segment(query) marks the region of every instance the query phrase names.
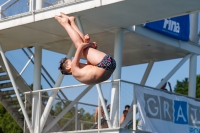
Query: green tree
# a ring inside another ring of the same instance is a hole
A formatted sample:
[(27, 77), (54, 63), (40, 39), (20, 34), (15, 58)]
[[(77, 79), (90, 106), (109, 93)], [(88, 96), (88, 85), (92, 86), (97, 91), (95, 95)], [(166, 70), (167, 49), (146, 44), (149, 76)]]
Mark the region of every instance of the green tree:
[(4, 105), (0, 104), (0, 133), (23, 133), (22, 129), (21, 129), (12, 117), (6, 110), (3, 106)]
[[(177, 83), (174, 89), (174, 92), (177, 93), (185, 95), (188, 95), (188, 86), (189, 82), (188, 78), (183, 79), (185, 80), (179, 81), (177, 79)], [(200, 75), (197, 75), (196, 80), (196, 98), (200, 98)]]

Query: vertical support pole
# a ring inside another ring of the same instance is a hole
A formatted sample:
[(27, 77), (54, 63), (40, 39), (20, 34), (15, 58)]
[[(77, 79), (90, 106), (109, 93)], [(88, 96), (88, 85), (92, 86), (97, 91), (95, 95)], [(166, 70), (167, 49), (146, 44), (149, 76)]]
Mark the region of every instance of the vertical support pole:
[(36, 10), (42, 9), (43, 5), (43, 0), (36, 0)]
[(144, 75), (140, 84), (143, 85), (145, 85), (146, 82), (152, 68), (154, 63), (154, 61), (150, 61), (144, 74)]
[(98, 129), (102, 128), (101, 127), (101, 101), (99, 95), (98, 96)]
[[(196, 77), (197, 61), (197, 55), (193, 54), (190, 58), (189, 74), (189, 81), (188, 92), (188, 96), (195, 97), (196, 97)], [(198, 35), (199, 29), (198, 30), (199, 13), (195, 13), (190, 15), (190, 40), (193, 42), (198, 43), (199, 39)]]
[[(41, 118), (40, 121), (40, 129), (42, 130), (44, 127), (45, 123), (47, 119), (52, 106), (54, 100), (58, 92), (58, 90), (54, 90), (54, 92), (53, 90), (49, 98), (46, 106), (43, 113)], [(61, 84), (64, 77), (64, 74), (63, 76), (60, 72), (54, 87), (59, 87)], [(74, 54), (75, 50), (75, 46), (72, 44), (69, 51), (67, 55), (68, 58), (72, 58), (72, 57)]]
[[(34, 76), (33, 91), (37, 90), (41, 90), (41, 70), (42, 54), (42, 48), (40, 46), (36, 46), (38, 47), (35, 47), (35, 56), (34, 71)], [(36, 126), (38, 126), (38, 122), (37, 117), (38, 119), (37, 107), (39, 102), (38, 98), (39, 100), (39, 95), (37, 93), (33, 93), (32, 108), (32, 123), (34, 128), (34, 132), (38, 127)]]
[(9, 66), (7, 60), (5, 56), (2, 48), (0, 44), (0, 54), (2, 58), (6, 68), (8, 74), (14, 89), (16, 95), (21, 108), (27, 124), (30, 131), (30, 133), (34, 133), (33, 129), (32, 128), (31, 124), (29, 120), (29, 117), (28, 116), (22, 100), (20, 96), (19, 92), (17, 88), (17, 86), (14, 79)]
[(75, 110), (76, 108), (75, 113), (75, 132), (78, 128), (78, 104), (76, 102), (76, 106)]
[(196, 76), (197, 62), (197, 56), (198, 55), (194, 54), (190, 57), (190, 61), (189, 74), (189, 85), (188, 89), (189, 87), (188, 92), (188, 96), (193, 97), (195, 98), (196, 96)]
[[(108, 125), (109, 129), (110, 128), (112, 127), (108, 113), (105, 103), (105, 100), (104, 100), (102, 92), (99, 84), (96, 84), (97, 89), (101, 103), (102, 106), (105, 114)], [(99, 115), (101, 112), (98, 112)], [(99, 107), (100, 107), (100, 106), (99, 105)]]
[(32, 12), (34, 9), (34, 0), (29, 0), (29, 12)]
[(199, 19), (198, 21), (199, 16), (198, 18), (198, 13), (193, 13), (195, 14), (191, 14), (190, 17), (190, 41), (197, 43), (198, 43), (199, 38), (198, 35), (199, 30), (198, 27), (199, 23), (198, 25), (199, 21), (198, 23)]
[[(124, 30), (122, 29), (118, 29), (115, 34), (115, 38), (114, 51), (114, 58), (117, 64), (116, 67), (115, 71), (114, 71), (112, 79), (114, 80), (117, 79), (121, 79), (121, 75), (122, 59), (123, 42), (124, 34)], [(111, 94), (111, 118), (112, 122), (111, 122), (113, 125), (113, 127), (118, 127), (119, 125), (119, 110), (118, 112), (119, 106), (119, 84), (115, 82), (114, 82), (112, 87)]]
[(135, 90), (134, 85), (133, 86), (133, 91), (134, 95), (133, 93), (134, 98), (133, 103), (133, 130), (136, 130), (136, 115), (137, 111), (136, 113), (137, 102)]
[(38, 123), (37, 127), (36, 133), (37, 131), (37, 133), (41, 133), (40, 127), (40, 123), (41, 111), (41, 92), (38, 92), (39, 99), (38, 104), (38, 105), (37, 109), (38, 107), (37, 111), (38, 115), (37, 116), (37, 125)]

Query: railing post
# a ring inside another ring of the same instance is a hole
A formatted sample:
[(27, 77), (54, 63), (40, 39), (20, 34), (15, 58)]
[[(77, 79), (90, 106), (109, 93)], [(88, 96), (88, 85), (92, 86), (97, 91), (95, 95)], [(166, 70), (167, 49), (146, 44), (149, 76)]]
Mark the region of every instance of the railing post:
[(99, 95), (98, 96), (98, 129), (102, 128), (101, 127), (101, 112), (100, 114), (101, 110), (101, 101)]
[(75, 131), (78, 130), (78, 104), (76, 103), (75, 116)]
[(137, 105), (137, 100), (134, 86), (133, 84), (133, 91), (134, 95), (133, 93), (134, 98), (133, 103), (133, 130), (136, 130), (136, 115), (137, 111), (136, 113)]
[(81, 130), (84, 130), (84, 123), (82, 121), (81, 126)]

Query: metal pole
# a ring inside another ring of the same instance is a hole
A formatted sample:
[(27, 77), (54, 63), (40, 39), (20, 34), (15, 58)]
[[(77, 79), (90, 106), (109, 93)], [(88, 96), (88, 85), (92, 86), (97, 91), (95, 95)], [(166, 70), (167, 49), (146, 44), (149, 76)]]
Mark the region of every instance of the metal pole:
[[(106, 118), (108, 125), (109, 129), (110, 128), (112, 127), (110, 119), (108, 114), (108, 110), (107, 110), (103, 96), (102, 92), (100, 88), (100, 85), (98, 84), (96, 84), (97, 90), (99, 95), (100, 101), (101, 99), (101, 103), (103, 107), (103, 108)], [(99, 111), (98, 113), (100, 113)]]
[(145, 85), (146, 82), (152, 68), (154, 63), (154, 61), (150, 61), (144, 74), (144, 75), (140, 84), (143, 85)]
[(45, 133), (49, 131), (63, 116), (71, 109), (74, 105), (75, 104), (90, 90), (93, 86), (94, 85), (91, 85), (87, 87), (79, 96), (66, 107), (53, 121), (49, 124), (47, 126), (43, 131), (43, 133)]
[(78, 128), (78, 104), (76, 103), (75, 118), (75, 132)]
[[(114, 58), (116, 62), (117, 63), (116, 68), (113, 74), (113, 80), (118, 79), (122, 78), (121, 77), (122, 58), (123, 42), (124, 34), (124, 30), (122, 29), (118, 29), (115, 34), (115, 38), (114, 53)], [(113, 124), (113, 127), (118, 127), (119, 123), (119, 114), (118, 110), (119, 106), (118, 100), (119, 102), (119, 84), (114, 82), (113, 85), (111, 93), (111, 121), (112, 119), (111, 123)]]
[(84, 123), (81, 123), (81, 130), (84, 130)]
[(101, 101), (99, 95), (98, 96), (98, 129), (102, 128), (101, 127)]
[(27, 62), (24, 67), (21, 71), (19, 75), (23, 75), (22, 74), (27, 67), (28, 65), (31, 61), (33, 57), (32, 55), (31, 57)]
[(188, 92), (188, 96), (196, 98), (196, 76), (197, 72), (196, 74), (197, 68), (197, 56), (198, 55), (194, 54), (190, 57), (190, 61), (189, 74), (189, 81)]
[(195, 14), (190, 14), (190, 41), (197, 43), (198, 43), (199, 38), (198, 40), (199, 37), (198, 36), (199, 29), (198, 28), (199, 21), (198, 23), (199, 19), (198, 14), (200, 13), (193, 13)]
[[(37, 90), (41, 90), (41, 70), (42, 54), (42, 48), (40, 46), (36, 46), (38, 47), (35, 47), (35, 56), (34, 71), (34, 76), (33, 91)], [(37, 109), (38, 104), (39, 100), (38, 102), (39, 97), (38, 94), (33, 94), (32, 107), (32, 123), (34, 128), (34, 132), (38, 127), (37, 128), (38, 122), (36, 119), (38, 118)]]
[[(55, 91), (52, 91), (51, 95), (48, 100), (47, 104), (45, 108), (41, 118), (40, 121), (40, 129), (42, 130), (44, 127), (45, 123), (47, 119), (52, 106), (55, 98), (58, 92), (58, 90), (53, 90)], [(64, 77), (64, 74), (63, 76), (60, 72), (59, 75), (55, 84), (55, 87), (59, 87), (60, 86), (62, 81)], [(73, 55), (75, 51), (75, 46), (73, 45), (71, 45), (70, 49), (67, 55), (68, 58), (72, 58)]]
[(29, 12), (31, 12), (35, 9), (33, 8), (34, 6), (34, 1), (33, 0), (29, 0)]
[(9, 66), (7, 60), (5, 56), (2, 48), (0, 44), (0, 53), (6, 68), (8, 74), (14, 89), (16, 95), (21, 108), (27, 124), (29, 129), (31, 133), (33, 133), (33, 130), (31, 124), (29, 120), (29, 118), (26, 111), (22, 100), (20, 96), (19, 92), (17, 88), (17, 86), (14, 79)]
[(43, 0), (36, 0), (36, 10), (42, 9), (43, 5)]
[(133, 91), (134, 95), (133, 93), (134, 98), (133, 103), (133, 124), (132, 122), (133, 126), (133, 130), (136, 130), (136, 115), (137, 111), (136, 113), (137, 104), (137, 100), (134, 86), (133, 84)]
[(183, 58), (169, 73), (156, 87), (158, 89), (159, 89), (168, 81), (171, 76), (173, 76), (174, 73), (189, 59), (187, 58), (190, 58), (192, 54), (189, 54)]
[(37, 118), (37, 124), (38, 124), (36, 129), (36, 133), (41, 133), (40, 127), (40, 123), (41, 111), (41, 92), (38, 92), (39, 99), (38, 103), (38, 107), (36, 108), (38, 108), (37, 113), (38, 113)]

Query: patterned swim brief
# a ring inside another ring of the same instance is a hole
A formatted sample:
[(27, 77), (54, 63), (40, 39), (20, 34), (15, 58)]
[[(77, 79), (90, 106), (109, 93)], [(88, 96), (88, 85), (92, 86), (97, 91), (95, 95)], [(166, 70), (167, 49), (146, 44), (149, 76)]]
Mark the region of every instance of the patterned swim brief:
[(109, 55), (105, 55), (105, 56), (102, 60), (101, 62), (96, 65), (97, 66), (106, 70), (108, 70), (112, 72), (114, 71), (116, 67), (116, 63), (114, 59), (110, 56)]

